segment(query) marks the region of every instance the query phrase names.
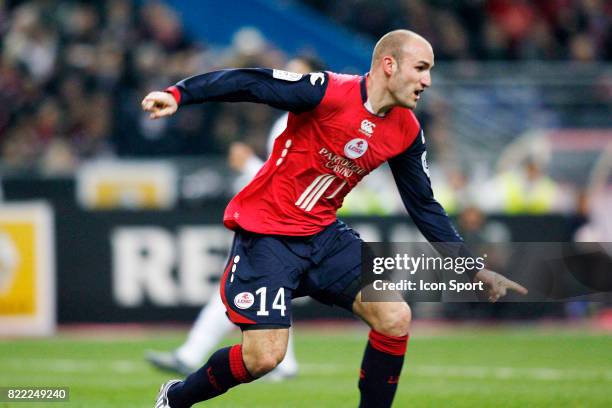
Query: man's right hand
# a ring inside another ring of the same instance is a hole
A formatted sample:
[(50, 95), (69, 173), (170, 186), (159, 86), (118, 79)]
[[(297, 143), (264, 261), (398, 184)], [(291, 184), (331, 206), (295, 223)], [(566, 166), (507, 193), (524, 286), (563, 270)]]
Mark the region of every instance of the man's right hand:
[(150, 117), (152, 119), (156, 119), (174, 114), (178, 110), (178, 105), (173, 96), (167, 92), (156, 91), (149, 94), (141, 101), (142, 109), (147, 112), (151, 112)]

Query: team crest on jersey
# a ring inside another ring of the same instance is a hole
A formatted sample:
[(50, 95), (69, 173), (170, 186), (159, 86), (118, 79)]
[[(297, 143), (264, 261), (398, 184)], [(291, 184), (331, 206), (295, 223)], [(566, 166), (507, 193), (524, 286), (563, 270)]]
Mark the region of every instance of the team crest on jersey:
[(287, 81), (294, 82), (299, 81), (302, 77), (303, 75), (299, 73), (292, 72), (281, 70), (274, 69), (273, 72), (273, 78)]
[(247, 309), (251, 307), (254, 303), (255, 301), (253, 294), (249, 292), (242, 292), (235, 296), (234, 301), (235, 306), (240, 309)]
[(359, 138), (350, 140), (345, 146), (344, 149), (344, 153), (348, 158), (355, 159), (360, 157), (364, 155), (367, 150), (368, 146), (368, 142), (366, 140)]
[(370, 121), (366, 119), (364, 119), (361, 123), (359, 131), (369, 137), (371, 137), (376, 126), (375, 124)]

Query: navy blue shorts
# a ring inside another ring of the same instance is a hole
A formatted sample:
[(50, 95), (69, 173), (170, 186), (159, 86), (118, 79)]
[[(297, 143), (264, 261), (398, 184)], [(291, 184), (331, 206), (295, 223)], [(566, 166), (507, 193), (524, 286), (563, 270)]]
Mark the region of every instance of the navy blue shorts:
[(282, 328), (291, 326), (291, 299), (303, 296), (309, 296), (325, 304), (339, 306), (351, 312), (354, 299), (360, 289), (361, 245), (362, 241), (358, 234), (341, 221), (337, 221), (313, 236), (301, 237), (277, 236), (255, 234), (241, 230), (236, 232), (228, 262), (222, 277), (220, 290), (229, 318), (244, 329), (255, 328)]

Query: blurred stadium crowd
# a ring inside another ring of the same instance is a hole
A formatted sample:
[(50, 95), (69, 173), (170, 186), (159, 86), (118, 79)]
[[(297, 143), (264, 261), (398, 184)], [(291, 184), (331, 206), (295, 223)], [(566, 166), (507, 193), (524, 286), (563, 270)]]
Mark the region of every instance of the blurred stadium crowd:
[[(0, 136), (1, 164), (4, 169), (36, 169), (48, 174), (60, 174), (73, 171), (83, 159), (105, 157), (158, 157), (226, 154), (232, 142), (241, 141), (251, 145), (261, 157), (265, 157), (266, 138), (271, 124), (278, 114), (265, 106), (237, 104), (212, 104), (190, 107), (170, 120), (150, 121), (140, 110), (139, 100), (150, 90), (162, 88), (184, 77), (218, 68), (256, 66), (283, 67), (289, 57), (264, 38), (257, 30), (245, 28), (237, 32), (230, 46), (220, 47), (190, 38), (175, 10), (160, 1), (105, 0), (93, 2), (77, 1), (33, 0), (0, 2), (0, 30), (2, 34), (0, 68)], [(541, 1), (506, 0), (426, 1), (421, 0), (336, 2), (305, 0), (306, 4), (328, 15), (338, 23), (375, 38), (392, 28), (409, 27), (432, 41), (438, 60), (541, 60), (606, 61), (612, 60), (612, 5), (602, 0), (563, 0)], [(453, 164), (454, 147), (439, 104), (429, 103), (420, 108), (419, 114), (433, 143), (433, 157)], [(560, 199), (551, 192), (551, 181), (534, 162), (525, 162), (525, 179), (509, 183), (538, 181), (546, 196), (547, 205), (536, 202), (532, 209), (537, 213), (578, 208), (573, 196)], [(452, 195), (465, 186), (464, 176), (452, 164), (444, 170), (439, 199), (453, 212), (456, 203)], [(514, 212), (530, 212), (529, 207), (519, 207)], [(491, 211), (505, 207), (502, 203)]]
[(193, 155), (225, 152), (229, 142), (239, 134), (247, 134), (265, 141), (272, 114), (266, 107), (251, 107), (247, 110), (231, 106), (215, 106), (188, 110), (174, 121), (150, 122), (140, 111), (140, 98), (149, 90), (166, 86), (183, 77), (225, 66), (283, 66), (285, 57), (277, 50), (254, 42), (251, 36), (247, 39), (238, 35), (234, 46), (214, 51), (188, 38), (175, 11), (160, 2), (148, 2), (138, 5), (132, 1), (113, 0), (94, 2), (60, 1), (25, 1), (13, 6), (6, 3), (0, 13), (0, 31), (2, 35), (2, 54), (0, 64), (0, 138), (3, 165), (10, 167), (30, 167), (38, 164), (51, 173), (73, 169), (80, 159), (107, 155), (130, 156), (154, 156)]
[(391, 29), (408, 27), (421, 34), (431, 42), (435, 51), (437, 60), (514, 60), (518, 59), (591, 61), (612, 59), (612, 5), (606, 0), (433, 0), (429, 1), (415, 0), (396, 1), (392, 0), (327, 1), (321, 0), (303, 0), (308, 4), (330, 16), (338, 23), (378, 38)]

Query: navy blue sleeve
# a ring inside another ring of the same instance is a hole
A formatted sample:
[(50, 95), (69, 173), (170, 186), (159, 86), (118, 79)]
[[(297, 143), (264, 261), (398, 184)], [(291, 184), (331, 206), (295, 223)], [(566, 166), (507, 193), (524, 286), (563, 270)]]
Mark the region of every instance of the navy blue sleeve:
[[(401, 154), (389, 160), (389, 164), (400, 193), (403, 202), (410, 216), (420, 231), (441, 255), (455, 257), (474, 257), (471, 252), (464, 243), (442, 206), (435, 200), (431, 186), (426, 156), (426, 148), (423, 132), (421, 129), (419, 134), (411, 146)], [(472, 269), (465, 271), (472, 279), (479, 270)]]
[(300, 74), (278, 70), (259, 68), (251, 68), (249, 69), (230, 69), (211, 72), (191, 77), (178, 82), (175, 87), (180, 91), (180, 105), (190, 104), (213, 101), (228, 102), (248, 102), (263, 103), (279, 109), (298, 113), (313, 109), (322, 101), (328, 82), (327, 73), (321, 72), (306, 74)]
[(416, 225), (429, 242), (462, 242), (462, 238), (455, 229), (446, 213), (440, 204), (435, 200), (431, 186), (426, 158), (426, 148), (422, 129), (412, 145), (406, 151), (388, 161), (405, 207)]

